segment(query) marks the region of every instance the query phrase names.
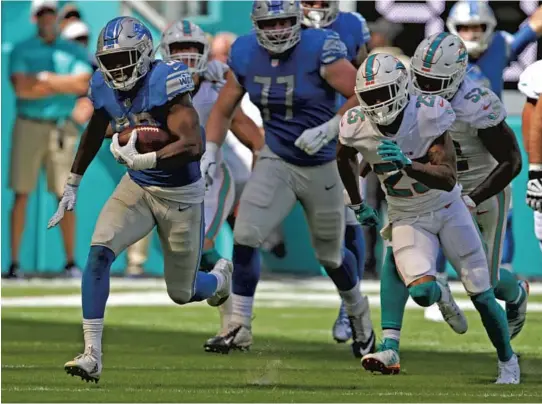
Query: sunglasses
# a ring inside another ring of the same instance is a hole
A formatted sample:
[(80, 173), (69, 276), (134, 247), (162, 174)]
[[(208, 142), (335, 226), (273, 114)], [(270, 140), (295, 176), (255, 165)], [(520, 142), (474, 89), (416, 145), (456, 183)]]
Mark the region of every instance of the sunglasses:
[(79, 11), (75, 10), (73, 10), (68, 12), (63, 16), (63, 20), (64, 19), (74, 18), (81, 19), (81, 15)]
[(41, 17), (47, 14), (56, 14), (56, 10), (53, 10), (55, 9), (45, 7), (45, 8), (40, 9), (36, 14), (36, 17)]

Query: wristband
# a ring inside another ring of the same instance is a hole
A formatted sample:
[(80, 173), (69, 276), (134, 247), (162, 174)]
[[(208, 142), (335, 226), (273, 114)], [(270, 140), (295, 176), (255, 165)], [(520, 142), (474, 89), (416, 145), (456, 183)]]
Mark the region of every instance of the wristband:
[(75, 187), (79, 186), (83, 176), (74, 173), (70, 173), (67, 180), (67, 184)]

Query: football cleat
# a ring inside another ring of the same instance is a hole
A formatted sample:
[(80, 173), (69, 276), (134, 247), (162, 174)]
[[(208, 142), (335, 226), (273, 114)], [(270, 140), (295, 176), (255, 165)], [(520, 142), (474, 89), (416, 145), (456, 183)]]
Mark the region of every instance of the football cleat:
[(341, 302), (341, 304), (338, 316), (333, 326), (332, 331), (332, 335), (334, 340), (338, 343), (344, 343), (348, 341), (352, 336), (352, 330), (350, 325), (350, 321), (345, 311), (344, 302)]
[(506, 303), (506, 312), (508, 323), (510, 338), (511, 339), (515, 338), (521, 331), (525, 323), (527, 310), (527, 303), (529, 295), (529, 282), (522, 280), (518, 282), (520, 287), (523, 291), (525, 295), (523, 299), (519, 304)]
[(364, 369), (368, 371), (389, 375), (398, 374), (400, 371), (400, 358), (398, 353), (396, 350), (387, 348), (385, 345), (381, 345), (378, 352), (367, 354), (362, 358), (361, 363)]
[(361, 314), (357, 316), (349, 316), (349, 320), (352, 333), (352, 337), (353, 341), (351, 347), (355, 357), (360, 358), (369, 353), (375, 352), (376, 348), (376, 340), (372, 325), (368, 300), (367, 296), (363, 296), (361, 304), (363, 307)]
[(444, 319), (455, 332), (459, 334), (464, 334), (468, 328), (468, 324), (464, 314), (455, 301), (451, 293), (448, 283), (443, 282), (437, 278), (437, 284), (441, 290), (441, 299), (437, 303), (439, 309)]
[(86, 346), (85, 353), (79, 355), (72, 360), (67, 362), (64, 366), (66, 373), (73, 376), (78, 376), (86, 382), (93, 381), (98, 384), (102, 371), (101, 354), (94, 349), (92, 345)]
[(220, 259), (215, 265), (213, 269), (210, 273), (215, 275), (222, 276), (224, 280), (222, 288), (219, 290), (217, 290), (213, 296), (207, 299), (207, 303), (211, 306), (215, 307), (223, 304), (227, 300), (230, 295), (231, 291), (231, 286), (233, 267), (233, 263), (225, 259)]
[(232, 350), (248, 351), (252, 343), (252, 334), (250, 329), (242, 325), (232, 324), (229, 332), (224, 335), (218, 335), (207, 340), (204, 346), (205, 352), (227, 354)]
[(506, 362), (498, 361), (498, 376), (495, 384), (520, 384), (520, 370), (518, 358), (515, 354)]

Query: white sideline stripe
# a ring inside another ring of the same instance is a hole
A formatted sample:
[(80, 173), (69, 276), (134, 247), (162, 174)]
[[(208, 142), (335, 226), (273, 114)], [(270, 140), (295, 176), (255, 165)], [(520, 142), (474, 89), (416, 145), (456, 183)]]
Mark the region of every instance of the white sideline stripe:
[[(255, 303), (257, 307), (338, 307), (340, 301), (337, 293), (305, 293), (260, 291), (256, 296)], [(35, 307), (39, 308), (50, 307), (80, 307), (82, 298), (78, 295), (60, 295), (29, 297), (12, 297), (2, 298), (1, 303), (2, 308), (13, 307)], [(118, 293), (112, 292), (108, 300), (108, 306), (135, 306), (140, 307), (163, 306), (176, 306), (164, 292), (136, 292)], [(461, 309), (474, 312), (474, 307), (470, 299), (455, 299)], [(542, 303), (529, 303), (527, 312), (542, 312)], [(370, 305), (380, 307), (380, 296), (368, 295)], [(409, 299), (407, 303), (407, 309), (424, 309)], [(197, 305), (207, 306), (204, 301)], [(505, 303), (499, 302), (503, 307)]]
[[(312, 278), (302, 279), (288, 279), (283, 281), (269, 280), (262, 280), (258, 285), (258, 290), (273, 290), (302, 289), (310, 289), (316, 291), (335, 291), (335, 287), (329, 278), (322, 277), (318, 278)], [(36, 278), (28, 280), (2, 280), (2, 288), (11, 289), (35, 287), (44, 288), (79, 288), (81, 284), (81, 279), (65, 279), (55, 278), (51, 279)], [(165, 290), (165, 284), (162, 278), (142, 279), (111, 278), (111, 288), (118, 288), (147, 289), (152, 288)], [(380, 285), (379, 281), (361, 281), (361, 288), (364, 293), (379, 293), (380, 289)], [(542, 295), (542, 283), (530, 283), (530, 295)], [(466, 293), (461, 283), (456, 281), (451, 281), (450, 286), (453, 293)]]

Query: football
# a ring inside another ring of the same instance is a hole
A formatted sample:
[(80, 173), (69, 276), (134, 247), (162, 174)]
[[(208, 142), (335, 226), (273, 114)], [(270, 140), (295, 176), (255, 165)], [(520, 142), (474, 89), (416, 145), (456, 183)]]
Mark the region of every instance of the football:
[(159, 150), (174, 140), (169, 133), (159, 128), (150, 126), (137, 126), (128, 128), (121, 132), (118, 139), (120, 145), (122, 146), (126, 145), (130, 138), (133, 129), (137, 129), (138, 135), (136, 144), (136, 148), (139, 153), (146, 153)]

